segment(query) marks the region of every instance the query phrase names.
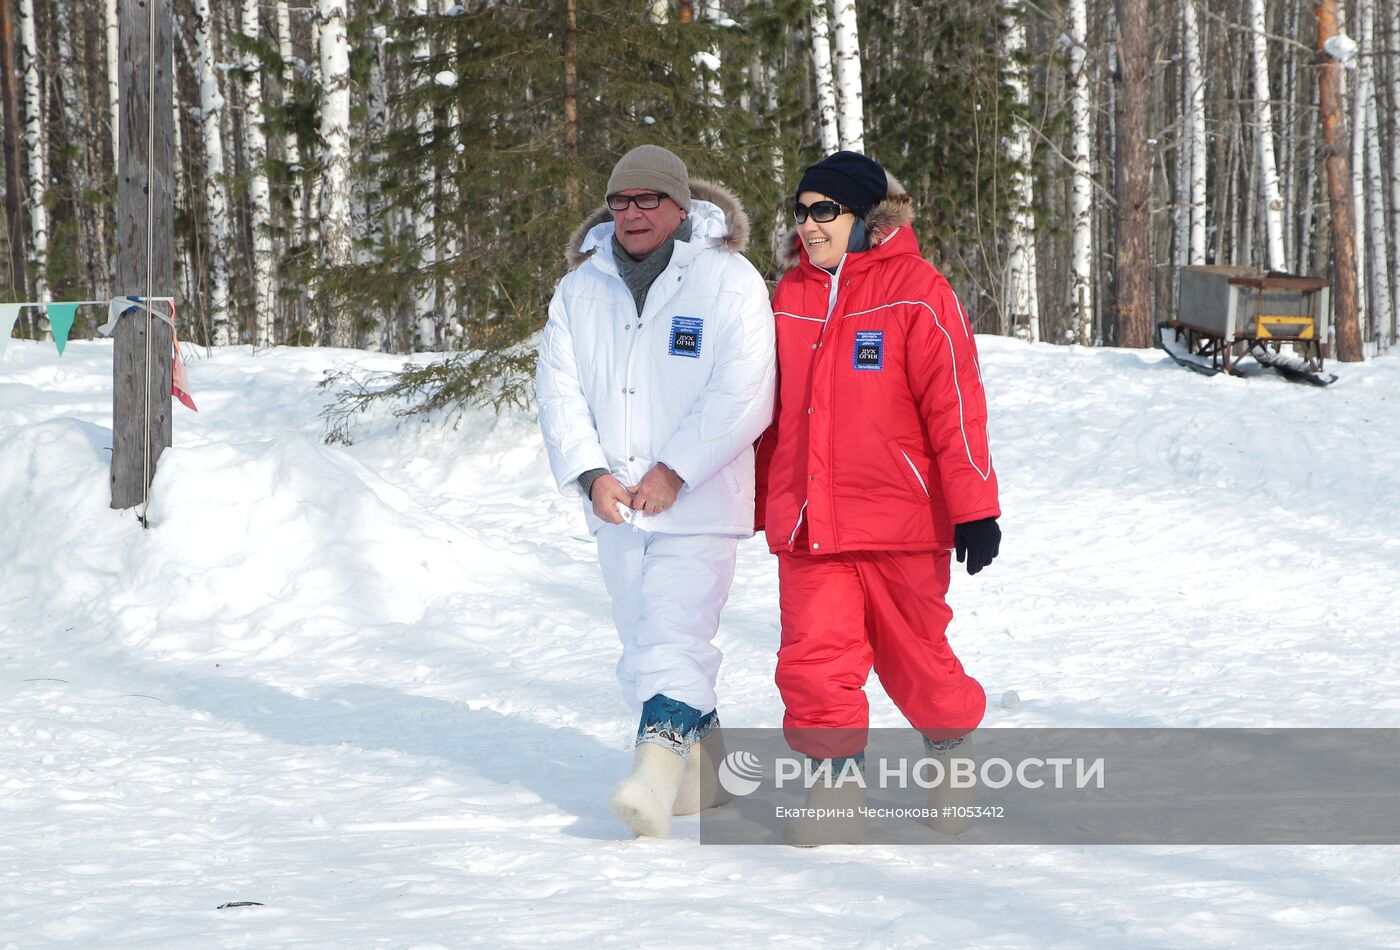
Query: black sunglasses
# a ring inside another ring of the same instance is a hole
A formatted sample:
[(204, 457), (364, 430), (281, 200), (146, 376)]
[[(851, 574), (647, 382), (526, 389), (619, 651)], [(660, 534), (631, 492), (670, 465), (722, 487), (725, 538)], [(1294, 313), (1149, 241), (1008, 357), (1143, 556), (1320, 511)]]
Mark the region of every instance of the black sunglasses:
[(625, 211), (632, 202), (640, 209), (647, 210), (653, 210), (659, 207), (663, 198), (667, 195), (656, 193), (644, 193), (636, 195), (629, 195), (615, 194), (607, 196), (607, 205), (612, 211), (619, 212)]
[(842, 213), (852, 213), (850, 209), (832, 200), (816, 201), (809, 206), (794, 201), (793, 214), (796, 223), (801, 224), (805, 222), (809, 216), (818, 223), (825, 223), (833, 221)]

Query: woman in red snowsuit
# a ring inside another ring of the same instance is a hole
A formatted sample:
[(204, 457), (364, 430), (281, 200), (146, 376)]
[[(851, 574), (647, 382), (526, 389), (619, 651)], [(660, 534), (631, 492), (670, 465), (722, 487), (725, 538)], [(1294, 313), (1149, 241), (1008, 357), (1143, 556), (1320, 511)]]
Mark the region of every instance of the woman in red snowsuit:
[(950, 548), (974, 575), (998, 554), (998, 495), (986, 428), (987, 413), (973, 333), (965, 311), (942, 274), (921, 256), (911, 225), (913, 200), (874, 161), (843, 150), (808, 168), (796, 192), (796, 228), (779, 251), (788, 268), (774, 294), (780, 388), (774, 424), (759, 442), (759, 519), (779, 563), (782, 632), (776, 679), (786, 707), (784, 726), (791, 747), (814, 758), (860, 757), (866, 742), (869, 708), (863, 688), (872, 665), (895, 704), (936, 752), (947, 751), (980, 722), (985, 708), (984, 690), (963, 668), (944, 635), (952, 615), (945, 601), (950, 579)]

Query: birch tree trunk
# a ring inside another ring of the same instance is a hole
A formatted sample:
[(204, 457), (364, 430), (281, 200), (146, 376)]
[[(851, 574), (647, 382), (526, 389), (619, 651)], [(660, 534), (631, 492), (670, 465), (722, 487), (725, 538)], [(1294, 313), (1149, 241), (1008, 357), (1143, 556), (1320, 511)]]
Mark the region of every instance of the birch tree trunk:
[(1116, 145), (1116, 284), (1119, 333), (1118, 346), (1143, 347), (1151, 345), (1153, 318), (1150, 245), (1150, 208), (1151, 158), (1148, 150), (1149, 48), (1149, 20), (1146, 0), (1116, 0), (1119, 46)]
[(1345, 124), (1340, 63), (1326, 51), (1326, 42), (1337, 34), (1337, 0), (1318, 0), (1315, 10), (1318, 27), (1317, 43), (1319, 74), (1319, 108), (1322, 121), (1331, 212), (1333, 257), (1334, 261), (1333, 300), (1338, 359), (1346, 363), (1363, 360), (1358, 315), (1357, 261), (1355, 243), (1355, 205), (1350, 191), (1352, 180), (1345, 141)]
[[(245, 105), (244, 128), (245, 147), (250, 168), (249, 191), (253, 247), (254, 309), (254, 340), (256, 347), (272, 346), (275, 309), (270, 194), (266, 169), (267, 148), (262, 107), (263, 95), (260, 60), (250, 51), (244, 56), (243, 71)], [(250, 42), (257, 42), (261, 35), (259, 20), (259, 0), (243, 0), (241, 32)]]
[[(1391, 208), (1390, 207), (1392, 267), (1400, 267), (1400, 52), (1393, 51), (1400, 50), (1400, 0), (1390, 0), (1387, 21), (1391, 24), (1389, 49), (1393, 52), (1389, 56), (1390, 100), (1389, 118), (1390, 122), (1389, 137)], [(1400, 287), (1392, 287), (1391, 342), (1400, 339)]]
[[(33, 269), (33, 291), (35, 301), (45, 301), (48, 296), (47, 266), (48, 262), (48, 220), (45, 202), (47, 186), (47, 129), (45, 124), (38, 56), (38, 48), (33, 0), (19, 0), (19, 16), (24, 96), (25, 145), (28, 155), (28, 185), (27, 194), (30, 224), (30, 241)], [(39, 326), (47, 335), (47, 320), (41, 317)]]
[(215, 38), (209, 0), (195, 0), (196, 37), (202, 131), (205, 154), (205, 172), (204, 193), (207, 212), (209, 285), (208, 311), (214, 345), (225, 346), (236, 342), (229, 311), (227, 259), (228, 235), (228, 205), (223, 182), (225, 173), (223, 143), (220, 119), (225, 103), (217, 83)]
[(1071, 189), (1071, 304), (1074, 315), (1075, 338), (1080, 345), (1089, 346), (1094, 343), (1092, 256), (1093, 193), (1092, 166), (1093, 113), (1089, 93), (1089, 79), (1087, 69), (1087, 29), (1086, 0), (1070, 0), (1071, 46), (1070, 54), (1071, 108), (1071, 155), (1074, 167)]
[(865, 149), (863, 136), (864, 114), (860, 50), (855, 0), (836, 0), (835, 26), (835, 75), (839, 104), (838, 135), (840, 148), (864, 153)]
[[(1361, 54), (1356, 60), (1354, 89), (1349, 96), (1344, 96), (1351, 108), (1348, 118), (1351, 135), (1351, 160), (1353, 215), (1357, 293), (1356, 299), (1358, 327), (1364, 345), (1370, 336), (1370, 277), (1367, 267), (1368, 256), (1367, 241), (1365, 183), (1365, 107), (1371, 75), (1369, 57)], [(1361, 22), (1367, 8), (1357, 9), (1353, 7), (1346, 11), (1352, 18), (1347, 24), (1357, 34), (1351, 38), (1364, 43), (1364, 23)]]
[[(387, 243), (386, 237), (387, 227), (383, 193), (376, 179), (383, 156), (382, 144), (388, 128), (387, 88), (384, 65), (387, 31), (378, 18), (383, 15), (379, 7), (371, 39), (369, 79), (366, 98), (366, 116), (364, 133), (368, 179), (363, 182), (365, 211), (365, 248), (357, 255), (360, 263), (370, 263), (382, 257)], [(391, 332), (382, 309), (376, 307), (374, 315), (375, 324), (364, 345), (366, 349), (377, 352), (392, 346)]]
[(1372, 336), (1379, 354), (1387, 353), (1392, 333), (1391, 262), (1387, 247), (1384, 175), (1381, 158), (1377, 97), (1378, 43), (1374, 12), (1375, 0), (1361, 0), (1361, 35), (1357, 38), (1361, 46), (1361, 68), (1368, 71), (1364, 84), (1365, 97), (1357, 114), (1357, 122), (1364, 127), (1366, 146), (1365, 191), (1368, 205), (1367, 244), (1369, 255), (1372, 293), (1369, 310), (1371, 317)]
[[(434, 234), (435, 207), (431, 197), (435, 186), (435, 176), (431, 168), (425, 168), (423, 175), (424, 197), (415, 208), (413, 220), (415, 242), (420, 254), (420, 273), (415, 296), (416, 346), (419, 351), (431, 351), (437, 348), (436, 293), (436, 246)], [(432, 133), (432, 117), (429, 109), (421, 108), (416, 118), (416, 128), (421, 141)], [(414, 56), (420, 67), (429, 60), (431, 50), (425, 34), (415, 45)], [(421, 18), (427, 15), (427, 0), (414, 0), (414, 13)]]
[(1197, 18), (1196, 0), (1185, 0), (1183, 7), (1185, 43), (1188, 119), (1187, 126), (1190, 157), (1188, 177), (1189, 181), (1190, 227), (1188, 241), (1187, 263), (1191, 265), (1204, 264), (1206, 260), (1207, 160), (1205, 80), (1202, 68), (1201, 35)]
[(812, 52), (818, 111), (818, 118), (821, 146), (824, 156), (840, 149), (836, 94), (833, 78), (827, 0), (811, 0), (811, 20)]
[(1254, 85), (1255, 115), (1259, 140), (1260, 170), (1264, 195), (1265, 224), (1268, 268), (1274, 271), (1287, 271), (1283, 226), (1283, 202), (1276, 158), (1269, 77), (1265, 0), (1250, 0), (1252, 54)]
[[(290, 132), (285, 135), (285, 158), (289, 173), (289, 205), (291, 242), (297, 246), (303, 242), (303, 199), (301, 155), (297, 135)], [(281, 96), (284, 106), (289, 102), (293, 92), (295, 75), (294, 52), (289, 8), (286, 0), (278, 0), (276, 8), (279, 55), (282, 61), (281, 86)]]
[[(320, 132), (323, 143), (321, 225), (323, 263), (329, 267), (347, 267), (353, 262), (350, 196), (350, 159), (349, 136), (350, 112), (350, 70), (346, 15), (346, 0), (318, 0), (318, 17), (320, 28), (320, 56), (323, 91)], [(323, 326), (333, 347), (354, 347), (357, 343), (354, 315), (348, 306), (334, 304), (322, 294)]]
[(1038, 314), (1037, 273), (1034, 234), (1034, 186), (1031, 171), (1031, 154), (1030, 131), (1024, 117), (1030, 107), (1024, 60), (1026, 36), (1022, 20), (1024, 4), (1019, 0), (1012, 0), (1003, 7), (1003, 42), (1002, 53), (1006, 82), (1017, 110), (1007, 142), (1007, 157), (1013, 166), (1011, 188), (1013, 199), (1010, 217), (1006, 287), (1007, 324), (1012, 333), (1024, 321), (1029, 342), (1039, 342), (1041, 337)]
[[(304, 189), (303, 219), (306, 243), (314, 245), (320, 243), (321, 195), (324, 171), (322, 166), (320, 173), (308, 174)], [(309, 59), (307, 65), (310, 85), (324, 92), (323, 75), (321, 66), (322, 28), (318, 11), (313, 10), (310, 19), (310, 34)], [(313, 168), (321, 166), (325, 159), (319, 135), (302, 144), (301, 151), (304, 165)]]
[[(462, 297), (455, 282), (445, 279), (438, 282), (436, 291), (438, 308), (444, 319), (444, 324), (458, 348), (465, 348), (468, 344), (466, 337), (467, 329)], [(435, 225), (435, 233), (439, 242), (438, 259), (450, 263), (458, 260), (470, 224), (460, 215), (447, 216), (447, 226)], [(437, 177), (438, 208), (459, 208), (457, 180), (445, 167)], [(461, 121), (459, 107), (455, 103), (446, 109), (446, 135), (459, 156), (466, 149), (460, 138)], [(440, 12), (448, 16), (455, 7), (459, 7), (458, 0), (441, 0)], [(446, 49), (455, 58), (457, 52), (455, 39)]]
[[(705, 75), (704, 88), (708, 104), (712, 109), (721, 110), (725, 107), (721, 78), (722, 61), (720, 48), (716, 40), (707, 51), (696, 55), (696, 62), (702, 65), (702, 71)], [(705, 0), (704, 17), (709, 24), (712, 31), (716, 30), (723, 16), (719, 0)], [(712, 124), (704, 130), (707, 145), (712, 148), (719, 148), (722, 144), (721, 135), (716, 125)]]
[(106, 28), (106, 43), (107, 89), (109, 103), (110, 133), (112, 152), (112, 164), (110, 168), (115, 169), (119, 154), (119, 45), (117, 0), (105, 0)]

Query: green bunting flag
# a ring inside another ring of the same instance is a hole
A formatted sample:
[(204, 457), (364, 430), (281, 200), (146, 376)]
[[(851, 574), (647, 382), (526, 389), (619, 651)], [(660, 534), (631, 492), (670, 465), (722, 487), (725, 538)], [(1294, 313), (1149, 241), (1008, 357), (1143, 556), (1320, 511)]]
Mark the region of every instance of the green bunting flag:
[(0, 357), (4, 354), (13, 329), (23, 304), (7, 303), (0, 303)]
[(47, 313), (54, 341), (60, 354), (64, 352), (79, 303), (49, 303), (47, 307)]

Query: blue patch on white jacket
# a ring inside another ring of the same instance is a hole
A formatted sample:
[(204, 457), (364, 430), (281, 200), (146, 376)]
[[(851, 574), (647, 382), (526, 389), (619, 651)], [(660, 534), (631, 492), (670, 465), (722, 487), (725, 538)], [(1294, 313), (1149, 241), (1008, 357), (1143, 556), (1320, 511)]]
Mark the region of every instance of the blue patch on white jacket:
[(703, 320), (699, 318), (674, 316), (670, 333), (668, 351), (670, 355), (699, 358), (701, 350), (703, 333)]

